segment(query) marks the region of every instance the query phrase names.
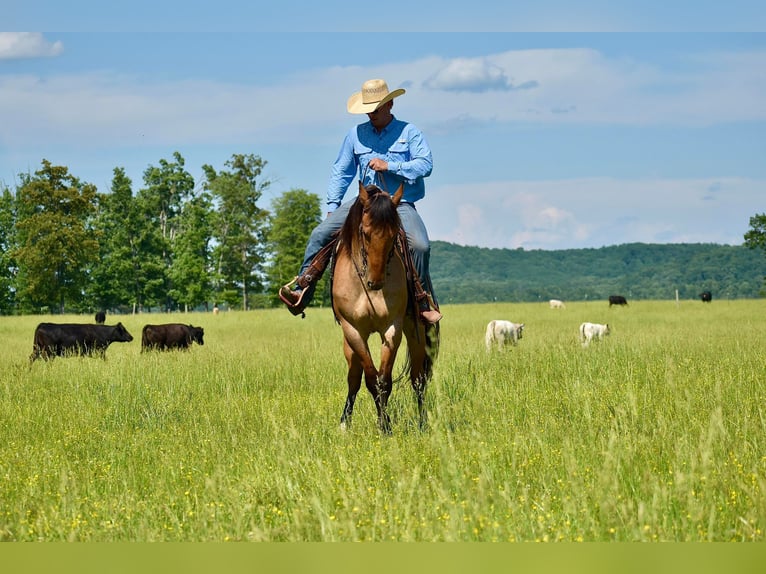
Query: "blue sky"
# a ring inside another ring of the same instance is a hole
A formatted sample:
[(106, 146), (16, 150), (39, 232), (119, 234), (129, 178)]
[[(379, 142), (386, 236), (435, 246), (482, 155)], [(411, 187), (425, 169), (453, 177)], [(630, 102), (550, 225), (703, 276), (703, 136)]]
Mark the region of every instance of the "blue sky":
[[(221, 18), (195, 19), (187, 12), (163, 33), (120, 30), (138, 26), (136, 12), (116, 18), (103, 3), (73, 2), (102, 8), (76, 24), (90, 31), (0, 33), (0, 182), (13, 188), (19, 172), (36, 171), (43, 159), (69, 167), (72, 174), (107, 192), (115, 166), (124, 167), (139, 190), (144, 169), (180, 151), (192, 176), (200, 180), (205, 162), (221, 170), (233, 153), (254, 153), (268, 162), (264, 176), (272, 181), (262, 207), (286, 190), (300, 187), (324, 197), (329, 171), (345, 132), (364, 116), (348, 115), (344, 102), (368, 78), (381, 77), (408, 92), (395, 100), (394, 114), (421, 127), (434, 152), (434, 171), (427, 183), (427, 197), (417, 205), (433, 239), (478, 246), (535, 249), (598, 247), (637, 241), (651, 243), (690, 242), (741, 244), (750, 216), (766, 210), (766, 34), (751, 30), (763, 27), (763, 9), (755, 9), (751, 18), (722, 19), (703, 6), (682, 33), (666, 33), (658, 25), (649, 32), (629, 32), (640, 19), (605, 11), (580, 27), (614, 32), (579, 32), (577, 23), (550, 25), (558, 31), (457, 32), (347, 33), (236, 30), (249, 17), (256, 27), (286, 20), (273, 14), (258, 20), (252, 7), (242, 12), (226, 33)], [(20, 5), (11, 9), (11, 27), (30, 29), (34, 22), (23, 15), (33, 8)], [(543, 29), (547, 19), (527, 13), (529, 28)], [(47, 13), (36, 29), (54, 28), (55, 13)], [(300, 29), (311, 23), (303, 11), (294, 26)], [(328, 30), (326, 11), (316, 18)], [(601, 3), (590, 2), (594, 15)]]

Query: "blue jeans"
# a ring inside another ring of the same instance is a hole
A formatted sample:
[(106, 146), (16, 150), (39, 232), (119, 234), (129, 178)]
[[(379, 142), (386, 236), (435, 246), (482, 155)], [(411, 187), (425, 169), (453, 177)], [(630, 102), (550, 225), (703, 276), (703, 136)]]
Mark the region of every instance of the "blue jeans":
[[(429, 272), (430, 256), (430, 243), (425, 225), (416, 210), (414, 204), (406, 202), (401, 202), (397, 209), (402, 225), (405, 231), (415, 267), (424, 290), (429, 293), (436, 300)], [(341, 228), (354, 201), (350, 200), (344, 203), (328, 215), (312, 232), (305, 251), (303, 263), (300, 272), (300, 276), (306, 271), (314, 257), (331, 241), (333, 234)], [(307, 305), (313, 296), (315, 283), (311, 283), (310, 291), (303, 295)]]

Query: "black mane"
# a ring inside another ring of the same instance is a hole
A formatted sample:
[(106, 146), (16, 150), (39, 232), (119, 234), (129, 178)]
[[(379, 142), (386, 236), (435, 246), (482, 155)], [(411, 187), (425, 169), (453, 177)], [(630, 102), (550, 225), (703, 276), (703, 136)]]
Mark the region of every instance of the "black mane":
[[(372, 184), (365, 187), (370, 199), (367, 211), (374, 225), (390, 230), (394, 235), (400, 227), (400, 219), (396, 208), (391, 201), (391, 195)], [(359, 237), (359, 230), (364, 212), (364, 207), (359, 197), (356, 198), (350, 209), (344, 224), (339, 232), (340, 248), (351, 253)]]

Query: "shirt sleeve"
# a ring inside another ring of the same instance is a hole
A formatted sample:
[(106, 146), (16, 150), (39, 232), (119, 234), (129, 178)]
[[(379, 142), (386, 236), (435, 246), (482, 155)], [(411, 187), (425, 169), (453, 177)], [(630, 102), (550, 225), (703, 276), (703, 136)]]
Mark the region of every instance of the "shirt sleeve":
[(331, 174), (327, 194), (327, 211), (332, 212), (339, 207), (348, 188), (354, 178), (357, 171), (357, 162), (354, 153), (354, 144), (352, 138), (351, 131), (346, 135), (338, 155), (331, 169)]
[(389, 166), (389, 170), (395, 173), (411, 183), (420, 178), (424, 178), (431, 175), (433, 166), (432, 153), (425, 137), (419, 129), (412, 124), (408, 124), (407, 129), (407, 141), (409, 154), (409, 159), (405, 161), (395, 163)]

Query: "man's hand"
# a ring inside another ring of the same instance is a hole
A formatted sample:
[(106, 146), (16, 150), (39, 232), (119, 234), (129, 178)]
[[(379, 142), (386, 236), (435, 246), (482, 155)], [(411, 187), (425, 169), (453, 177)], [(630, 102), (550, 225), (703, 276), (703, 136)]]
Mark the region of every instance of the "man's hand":
[(388, 170), (388, 162), (379, 158), (375, 158), (369, 161), (369, 168), (377, 172), (382, 172)]

